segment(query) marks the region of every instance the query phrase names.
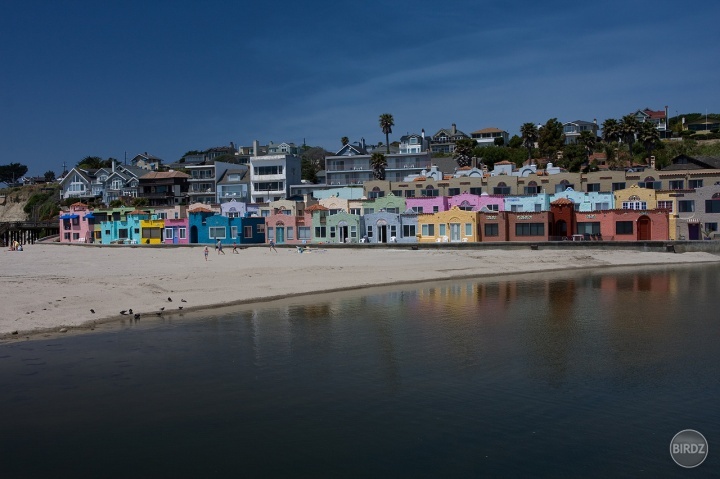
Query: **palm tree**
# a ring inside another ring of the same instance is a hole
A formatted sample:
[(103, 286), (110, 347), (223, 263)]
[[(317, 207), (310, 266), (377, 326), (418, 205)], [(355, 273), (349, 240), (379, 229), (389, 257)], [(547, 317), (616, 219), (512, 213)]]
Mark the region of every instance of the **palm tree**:
[(616, 119), (609, 118), (604, 121), (602, 125), (603, 132), (602, 135), (603, 141), (609, 144), (610, 143), (618, 141), (620, 136), (619, 125)]
[(453, 152), (453, 156), (455, 159), (459, 167), (468, 167), (472, 165), (473, 150), (477, 145), (476, 141), (470, 138), (464, 138), (457, 141)]
[(379, 124), (383, 133), (385, 134), (386, 138), (386, 151), (389, 155), (390, 152), (389, 147), (389, 134), (392, 133), (392, 128), (394, 125), (394, 119), (392, 115), (388, 113), (380, 114), (379, 120)]
[(341, 143), (343, 147), (347, 145), (349, 142), (349, 138), (347, 136), (343, 136), (341, 139)]
[(640, 129), (638, 135), (638, 139), (646, 149), (648, 159), (651, 155), (652, 151), (656, 146), (660, 140), (660, 136), (659, 132), (655, 126), (652, 122), (645, 122), (640, 125)]
[(531, 159), (532, 155), (532, 151), (538, 138), (538, 130), (535, 124), (529, 122), (523, 124), (520, 129), (521, 137), (523, 141), (523, 145), (528, 151), (528, 159)]
[(381, 153), (372, 153), (370, 160), (370, 164), (373, 170), (373, 177), (378, 180), (385, 180), (385, 170), (387, 166), (387, 161), (385, 156)]
[(636, 135), (640, 130), (641, 125), (638, 121), (636, 117), (631, 114), (623, 117), (618, 124), (619, 128), (619, 134), (622, 140), (628, 143), (630, 155), (632, 159), (632, 148), (636, 140)]
[(589, 131), (585, 130), (586, 131), (581, 131), (577, 143), (585, 147), (586, 153), (588, 159), (594, 148), (597, 142), (597, 138), (594, 134)]

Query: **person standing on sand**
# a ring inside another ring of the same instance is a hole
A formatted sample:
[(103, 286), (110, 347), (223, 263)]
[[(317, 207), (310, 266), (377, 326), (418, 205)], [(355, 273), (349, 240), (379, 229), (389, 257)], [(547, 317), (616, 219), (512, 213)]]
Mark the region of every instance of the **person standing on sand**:
[(221, 254), (225, 255), (222, 245), (221, 240), (218, 240), (217, 243), (216, 248), (217, 246), (218, 255)]
[(205, 262), (206, 261), (208, 261), (208, 257), (209, 251), (207, 246), (205, 246), (204, 251)]
[(239, 254), (238, 250), (237, 249), (237, 244), (235, 240), (233, 243), (233, 251), (232, 249), (233, 254)]
[(277, 249), (275, 247), (275, 243), (273, 239), (270, 239), (269, 244), (270, 249), (273, 251), (277, 252)]

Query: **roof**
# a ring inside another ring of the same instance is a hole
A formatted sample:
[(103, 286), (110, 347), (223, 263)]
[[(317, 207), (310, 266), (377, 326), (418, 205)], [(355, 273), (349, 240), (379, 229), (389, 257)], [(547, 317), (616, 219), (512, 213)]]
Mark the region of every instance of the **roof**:
[(71, 207), (83, 207), (87, 208), (88, 206), (88, 205), (81, 202), (78, 202), (71, 204)]
[(668, 166), (664, 167), (662, 171), (685, 170), (720, 169), (720, 157), (702, 156), (691, 157), (686, 155), (680, 155), (670, 160), (673, 162)]
[(329, 211), (329, 208), (319, 204), (315, 204), (306, 208), (305, 209), (306, 213), (308, 211), (312, 212), (315, 211)]
[(134, 210), (126, 214), (131, 215), (149, 215), (150, 213), (146, 211), (138, 210)]
[(551, 205), (574, 205), (574, 203), (572, 200), (563, 197), (551, 202)]
[(158, 172), (160, 171), (153, 171), (147, 173), (140, 178), (144, 180), (153, 179), (180, 178), (190, 178), (190, 175), (182, 172), (176, 171)]
[(189, 213), (214, 213), (216, 212), (207, 208), (202, 207), (198, 207), (189, 211)]
[(495, 127), (488, 127), (490, 128), (486, 128), (475, 131), (473, 134), (492, 133), (503, 133), (506, 131), (497, 128)]

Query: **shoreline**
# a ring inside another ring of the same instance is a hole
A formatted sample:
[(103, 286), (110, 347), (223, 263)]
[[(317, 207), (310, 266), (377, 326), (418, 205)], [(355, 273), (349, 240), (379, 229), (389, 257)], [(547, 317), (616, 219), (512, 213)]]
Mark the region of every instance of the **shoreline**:
[[(87, 332), (101, 326), (133, 319), (135, 313), (154, 319), (175, 314), (195, 314), (207, 310), (307, 296), (442, 281), (515, 276), (528, 273), (566, 272), (623, 267), (649, 267), (720, 263), (720, 256), (707, 253), (673, 253), (595, 250), (467, 250), (329, 249), (297, 254), (294, 248), (273, 252), (266, 248), (248, 248), (235, 255), (229, 249), (224, 256), (213, 251), (206, 262), (202, 253), (204, 247), (159, 249), (126, 248), (61, 248), (36, 243), (22, 252), (4, 252), (2, 259), (3, 271), (0, 293), (0, 339), (3, 343), (19, 340), (35, 339), (39, 336)], [(120, 311), (131, 309), (133, 314), (120, 315)]]

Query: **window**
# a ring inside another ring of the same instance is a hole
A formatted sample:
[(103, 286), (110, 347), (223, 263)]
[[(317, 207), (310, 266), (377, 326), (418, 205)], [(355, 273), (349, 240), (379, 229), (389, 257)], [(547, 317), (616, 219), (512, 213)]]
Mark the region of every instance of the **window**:
[(449, 188), (448, 191), (448, 196), (455, 196), (460, 194), (460, 188)]
[(701, 179), (694, 179), (696, 180), (691, 179), (690, 181), (689, 179), (689, 187), (690, 189), (694, 189), (699, 188), (703, 186), (703, 180)]
[(439, 225), (439, 235), (441, 236), (445, 236), (446, 234), (446, 223), (445, 225), (444, 223)]
[(397, 214), (399, 213), (399, 208), (395, 207), (393, 208), (386, 208), (386, 212), (388, 213), (392, 213)]
[(403, 230), (402, 228), (403, 236), (404, 237), (411, 237), (416, 236), (416, 225), (403, 225)]
[(472, 223), (465, 223), (465, 236), (472, 236), (473, 232), (472, 227)]
[(286, 239), (289, 240), (294, 240), (294, 228), (292, 227), (287, 227), (286, 230)]
[(672, 180), (670, 181), (669, 182), (669, 189), (672, 190), (680, 190), (684, 189), (684, 180)]
[(79, 218), (72, 218), (72, 224), (76, 226), (79, 225)]
[(718, 223), (714, 222), (710, 223), (705, 223), (705, 227), (704, 229), (708, 237), (710, 233), (717, 232), (718, 230)]
[(373, 229), (372, 225), (367, 225), (366, 228), (366, 235), (368, 238), (372, 238), (373, 236)]
[(350, 227), (350, 237), (353, 238), (357, 238), (357, 226), (353, 225), (351, 226)]
[(404, 191), (404, 195), (407, 199), (407, 197), (415, 197), (415, 191), (413, 190), (406, 190)]
[(616, 233), (617, 235), (628, 234), (633, 234), (633, 222), (631, 221), (617, 221), (616, 224)]
[(71, 240), (70, 239), (70, 234), (69, 232), (65, 232), (64, 235), (64, 239), (67, 241)]
[(544, 236), (544, 223), (516, 223), (516, 236)]
[(612, 191), (614, 191), (624, 189), (626, 188), (626, 183), (624, 182), (614, 182), (616, 183), (612, 183)]
[(484, 234), (486, 237), (493, 236), (499, 236), (499, 224), (495, 223), (489, 223), (484, 225)]
[(435, 234), (434, 224), (423, 224), (422, 227), (422, 235), (425, 236), (434, 236)]
[(334, 215), (342, 212), (344, 210), (340, 209), (330, 209), (328, 213), (329, 217), (330, 215)]
[(269, 217), (270, 215), (270, 211), (268, 210), (261, 210), (261, 217)]
[(226, 237), (226, 231), (225, 227), (209, 227), (209, 237), (212, 239), (225, 239)]
[(162, 229), (160, 228), (143, 228), (142, 231), (142, 238), (149, 239), (160, 239), (162, 234)]
[(646, 202), (642, 201), (624, 201), (626, 202), (622, 202), (622, 209), (641, 210), (646, 210), (647, 206)]
[(434, 207), (433, 205), (433, 213), (438, 213), (439, 211), (439, 206), (435, 205)]
[(705, 212), (708, 213), (720, 213), (720, 197), (719, 199), (715, 199), (707, 200), (705, 202)]
[(398, 197), (402, 196), (402, 190), (393, 190), (391, 191), (394, 196), (398, 196)]
[(516, 212), (522, 212), (523, 210), (522, 205), (511, 205), (511, 210), (509, 211)]
[(534, 207), (534, 211), (537, 212), (541, 212), (542, 210), (542, 205), (540, 204), (535, 204)]
[(475, 206), (471, 205), (468, 201), (464, 201), (459, 205), (459, 209), (466, 211), (472, 211), (474, 207)]
[(665, 209), (669, 211), (670, 212), (672, 212), (673, 208), (673, 201), (658, 201), (657, 209)]
[(275, 175), (283, 173), (283, 166), (262, 166), (260, 167), (254, 167), (254, 175)]
[(505, 185), (505, 183), (499, 183), (498, 186), (494, 187), (493, 190), (493, 194), (498, 195), (510, 195), (510, 187)]
[(577, 234), (584, 234), (595, 235), (600, 234), (600, 222), (577, 222)]
[(594, 210), (597, 211), (609, 210), (610, 208), (610, 203), (608, 202), (599, 202), (594, 204)]
[(167, 240), (172, 240), (174, 235), (173, 234), (173, 229), (171, 228), (165, 228), (164, 231), (164, 238)]
[(393, 237), (397, 237), (397, 225), (390, 225), (390, 236)]
[(570, 184), (567, 180), (562, 180), (560, 183), (555, 185), (555, 193), (558, 193), (566, 191), (569, 188), (574, 190), (574, 184)]
[(658, 190), (662, 188), (662, 186), (661, 181), (654, 181), (651, 176), (643, 182), (638, 182), (638, 187), (643, 188), (650, 189), (654, 189)]
[(600, 190), (600, 183), (588, 183), (586, 186), (587, 189), (585, 190), (588, 192), (599, 192)]
[(244, 233), (244, 238), (252, 238), (253, 236), (253, 227), (251, 226), (245, 226), (243, 227)]
[(695, 210), (694, 204), (694, 200), (679, 200), (678, 203), (678, 212), (694, 212)]
[(368, 214), (373, 214), (374, 212), (374, 208), (365, 208), (365, 212), (366, 216)]
[(350, 208), (349, 210), (349, 214), (359, 216), (361, 215), (361, 208)]
[(315, 235), (313, 235), (317, 238), (323, 238), (327, 236), (327, 231), (325, 226), (320, 226), (322, 227), (315, 227)]
[(127, 239), (128, 237), (128, 229), (119, 229), (118, 232), (118, 238), (121, 239)]
[(499, 205), (497, 204), (489, 204), (484, 206), (491, 211), (498, 212), (499, 210)]
[(79, 233), (73, 233), (73, 240), (79, 240), (80, 236)]
[(377, 187), (374, 187), (373, 190), (368, 193), (368, 198), (370, 199), (374, 199), (382, 197), (386, 194)]
[(335, 226), (331, 226), (329, 229), (330, 233), (330, 238), (335, 238), (336, 236), (336, 228)]
[(478, 187), (471, 187), (469, 191), (470, 194), (479, 195), (481, 195), (482, 191), (482, 188)]
[(437, 197), (439, 192), (439, 190), (432, 187), (433, 186), (428, 186), (428, 187), (422, 190), (421, 191), (423, 197)]
[(179, 231), (179, 238), (182, 239), (186, 239), (186, 228), (179, 228), (178, 233)]
[(414, 206), (409, 209), (411, 210), (415, 213), (423, 213), (423, 211), (422, 207), (418, 206)]
[(236, 226), (231, 226), (231, 237), (232, 239), (236, 239), (238, 235), (238, 227)]
[(537, 186), (532, 185), (528, 186), (524, 186), (524, 194), (527, 195), (532, 195), (537, 194), (540, 192), (540, 188)]
[(267, 238), (272, 239), (274, 239), (274, 227), (267, 227)]
[(311, 239), (311, 233), (310, 235), (311, 228), (309, 227), (298, 227), (298, 239), (301, 240), (305, 240), (307, 241)]

